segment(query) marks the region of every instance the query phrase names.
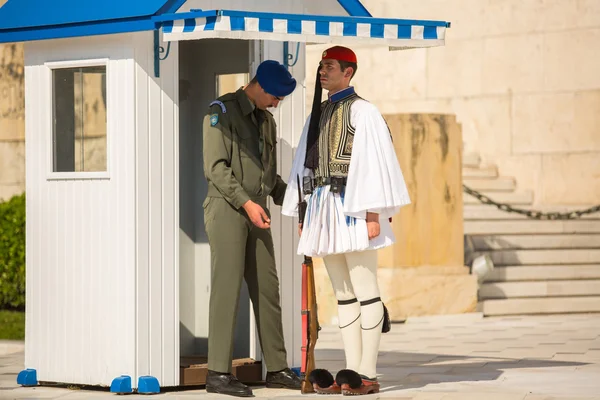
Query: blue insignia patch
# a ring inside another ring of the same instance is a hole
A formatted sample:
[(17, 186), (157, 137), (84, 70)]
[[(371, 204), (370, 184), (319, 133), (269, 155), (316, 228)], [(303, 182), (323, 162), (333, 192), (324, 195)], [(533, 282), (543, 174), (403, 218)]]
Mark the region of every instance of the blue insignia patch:
[(209, 107), (212, 107), (214, 105), (219, 105), (221, 108), (223, 114), (227, 113), (226, 112), (226, 108), (223, 102), (216, 100), (209, 104)]
[(213, 114), (210, 116), (210, 120), (211, 126), (215, 126), (218, 122), (218, 114)]

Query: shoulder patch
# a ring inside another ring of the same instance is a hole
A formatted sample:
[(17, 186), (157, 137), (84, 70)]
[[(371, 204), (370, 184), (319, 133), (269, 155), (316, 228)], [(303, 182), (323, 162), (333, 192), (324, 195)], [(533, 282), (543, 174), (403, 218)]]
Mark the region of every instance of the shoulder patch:
[(219, 101), (220, 100), (215, 100), (209, 104), (209, 108), (210, 107), (214, 105), (219, 105), (221, 107), (222, 113), (226, 113), (226, 108), (223, 102)]
[(211, 126), (215, 126), (218, 122), (219, 121), (219, 117), (217, 113), (215, 113), (210, 115), (210, 120)]

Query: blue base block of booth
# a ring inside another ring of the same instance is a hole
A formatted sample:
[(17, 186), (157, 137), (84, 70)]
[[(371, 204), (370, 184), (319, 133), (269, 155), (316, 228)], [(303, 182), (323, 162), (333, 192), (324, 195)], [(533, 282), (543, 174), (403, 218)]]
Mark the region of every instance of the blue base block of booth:
[(160, 386), (158, 381), (155, 377), (149, 376), (141, 376), (138, 380), (138, 393), (143, 394), (160, 393)]
[(131, 377), (125, 375), (116, 378), (111, 382), (110, 392), (115, 393), (121, 394), (128, 393), (132, 393)]
[(38, 383), (37, 378), (37, 374), (35, 369), (25, 369), (20, 372), (17, 377), (17, 384), (24, 386), (36, 386)]

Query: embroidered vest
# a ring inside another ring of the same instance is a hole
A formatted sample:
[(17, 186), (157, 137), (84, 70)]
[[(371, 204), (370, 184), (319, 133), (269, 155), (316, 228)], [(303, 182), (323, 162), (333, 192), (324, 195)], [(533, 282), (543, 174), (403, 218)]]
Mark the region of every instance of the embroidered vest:
[[(350, 163), (355, 129), (351, 124), (351, 107), (354, 102), (361, 98), (353, 91), (355, 90), (351, 87), (339, 93), (337, 93), (330, 99), (321, 104), (322, 111), (319, 126), (320, 131), (319, 138), (319, 164), (315, 172), (315, 178), (342, 177), (347, 177)], [(337, 99), (335, 98), (341, 94), (341, 98)]]

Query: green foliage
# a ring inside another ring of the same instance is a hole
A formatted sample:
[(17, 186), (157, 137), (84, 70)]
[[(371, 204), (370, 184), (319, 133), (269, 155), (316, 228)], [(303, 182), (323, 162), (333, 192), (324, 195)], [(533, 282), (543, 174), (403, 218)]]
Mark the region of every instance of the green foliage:
[(8, 201), (0, 203), (0, 308), (18, 309), (22, 310), (25, 306), (25, 194), (15, 196)]
[(11, 340), (24, 340), (25, 334), (25, 313), (21, 311), (6, 311), (0, 310), (0, 339)]

